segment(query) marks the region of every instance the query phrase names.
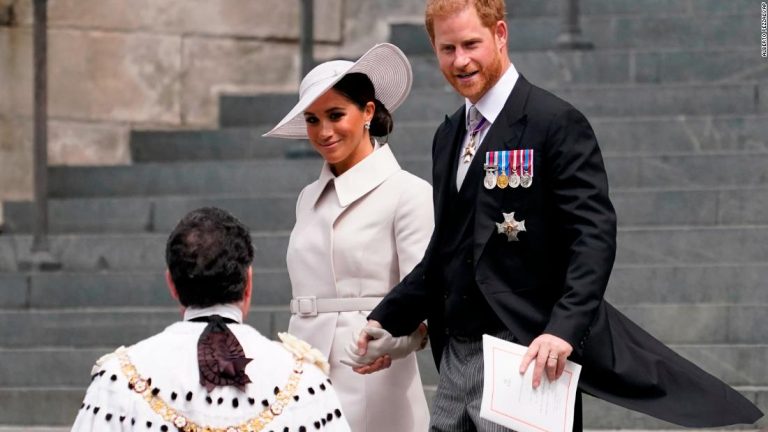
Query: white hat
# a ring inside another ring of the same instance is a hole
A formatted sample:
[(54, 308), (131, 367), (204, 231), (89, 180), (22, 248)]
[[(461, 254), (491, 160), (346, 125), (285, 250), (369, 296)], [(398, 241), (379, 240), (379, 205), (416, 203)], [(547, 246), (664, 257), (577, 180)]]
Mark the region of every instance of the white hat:
[(374, 46), (355, 62), (339, 60), (325, 62), (315, 67), (305, 76), (300, 85), (298, 102), (282, 120), (271, 130), (262, 136), (269, 137), (307, 139), (306, 126), (303, 114), (307, 107), (345, 76), (350, 73), (362, 73), (368, 76), (373, 84), (375, 91), (375, 97), (391, 112), (401, 105), (409, 93), (412, 85), (412, 71), (409, 61), (400, 49), (390, 43), (383, 43)]

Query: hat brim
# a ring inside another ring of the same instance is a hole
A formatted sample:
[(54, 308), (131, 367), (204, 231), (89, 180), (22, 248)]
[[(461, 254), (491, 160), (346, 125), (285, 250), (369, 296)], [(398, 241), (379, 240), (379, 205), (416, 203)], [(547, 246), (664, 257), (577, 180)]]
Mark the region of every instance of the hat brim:
[(372, 81), (375, 91), (375, 96), (390, 112), (394, 112), (405, 100), (411, 89), (413, 78), (410, 64), (404, 53), (394, 45), (388, 43), (376, 44), (354, 63), (349, 63), (348, 69), (321, 81), (306, 90), (297, 103), (283, 119), (271, 130), (262, 136), (271, 137), (297, 139), (307, 139), (306, 126), (303, 113), (316, 99), (328, 90), (346, 75), (352, 73), (364, 73)]

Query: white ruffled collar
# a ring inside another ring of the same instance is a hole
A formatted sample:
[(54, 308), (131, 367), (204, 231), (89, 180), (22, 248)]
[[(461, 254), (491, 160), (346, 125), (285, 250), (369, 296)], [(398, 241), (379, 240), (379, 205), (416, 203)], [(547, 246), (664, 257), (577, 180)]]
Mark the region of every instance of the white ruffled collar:
[(191, 307), (186, 308), (184, 312), (184, 320), (187, 321), (197, 318), (216, 314), (226, 318), (231, 319), (241, 324), (243, 320), (241, 308), (238, 304), (232, 303), (228, 304), (221, 304), (203, 308)]

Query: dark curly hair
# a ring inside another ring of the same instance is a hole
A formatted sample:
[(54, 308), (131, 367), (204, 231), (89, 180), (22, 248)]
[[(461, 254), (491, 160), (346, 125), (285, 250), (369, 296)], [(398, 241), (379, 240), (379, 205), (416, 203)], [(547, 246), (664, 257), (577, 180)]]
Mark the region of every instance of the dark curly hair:
[(179, 300), (183, 306), (207, 307), (218, 304), (234, 303), (243, 299), (246, 285), (248, 270), (254, 258), (252, 242), (248, 228), (226, 211), (212, 207), (205, 207), (193, 211), (184, 216), (170, 235), (166, 247), (166, 263), (179, 296)]

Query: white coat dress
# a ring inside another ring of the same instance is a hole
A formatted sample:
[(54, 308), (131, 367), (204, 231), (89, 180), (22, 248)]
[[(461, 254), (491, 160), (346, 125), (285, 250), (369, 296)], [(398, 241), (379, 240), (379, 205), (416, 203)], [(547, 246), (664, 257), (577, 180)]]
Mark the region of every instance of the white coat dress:
[[(294, 297), (340, 298), (383, 297), (421, 260), (432, 233), (434, 222), (431, 186), (425, 181), (401, 169), (388, 145), (377, 146), (375, 151), (337, 178), (325, 163), (318, 180), (303, 188), (297, 202), (295, 226), (291, 234), (287, 254), (287, 264)], [(404, 359), (395, 360), (389, 369), (369, 375), (359, 375), (338, 361), (346, 356), (344, 348), (352, 339), (353, 329), (363, 326), (370, 310), (319, 313), (315, 317), (292, 315), (289, 328), (290, 333), (306, 341), (328, 356), (331, 366), (331, 378), (353, 432), (393, 432), (427, 431), (429, 415), (414, 352)]]

